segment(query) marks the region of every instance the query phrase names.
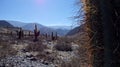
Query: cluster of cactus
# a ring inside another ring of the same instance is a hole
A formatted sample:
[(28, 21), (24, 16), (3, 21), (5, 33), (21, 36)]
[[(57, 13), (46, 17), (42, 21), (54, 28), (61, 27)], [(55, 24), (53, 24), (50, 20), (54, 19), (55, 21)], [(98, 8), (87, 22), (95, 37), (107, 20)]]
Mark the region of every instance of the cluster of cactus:
[(35, 36), (34, 41), (38, 41), (38, 37), (40, 33), (40, 31), (38, 31), (37, 26), (35, 23), (34, 35)]
[(58, 36), (57, 35), (57, 31), (55, 37), (52, 31), (51, 38), (53, 40), (57, 40)]
[[(34, 36), (34, 42), (39, 40), (38, 39), (38, 38), (40, 34), (40, 31), (38, 29), (36, 24), (35, 23)], [(17, 32), (18, 39), (22, 39), (24, 35), (24, 33), (22, 29), (21, 27), (19, 31), (15, 31)], [(55, 35), (54, 34), (52, 31), (51, 36), (51, 41), (52, 40), (57, 40), (58, 38), (57, 31)], [(48, 35), (47, 33), (44, 35), (46, 39), (49, 37), (50, 37), (50, 35)], [(29, 30), (28, 35), (31, 36), (31, 31), (30, 32)], [(13, 35), (13, 32), (9, 33), (12, 35)]]
[(21, 29), (17, 32), (18, 38), (19, 39), (23, 38), (24, 34), (22, 28), (19, 28)]

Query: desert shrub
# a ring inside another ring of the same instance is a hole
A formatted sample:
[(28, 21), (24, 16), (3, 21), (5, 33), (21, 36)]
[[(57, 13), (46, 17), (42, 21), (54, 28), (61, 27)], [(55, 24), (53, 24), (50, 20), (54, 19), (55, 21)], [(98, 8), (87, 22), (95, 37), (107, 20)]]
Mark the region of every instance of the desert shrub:
[(33, 43), (29, 44), (26, 48), (26, 51), (30, 51), (28, 52), (32, 51), (36, 51), (40, 52), (44, 50), (46, 47), (47, 49), (47, 46), (42, 44), (42, 42), (36, 42), (38, 43)]
[(8, 56), (11, 56), (16, 55), (17, 51), (13, 48), (12, 48), (11, 44), (10, 46), (7, 42), (0, 42), (0, 58), (4, 58)]
[(70, 44), (64, 43), (58, 43), (60, 44), (57, 44), (53, 47), (57, 50), (62, 51), (72, 51), (72, 46)]
[(54, 54), (46, 54), (45, 52), (41, 52), (43, 53), (40, 53), (36, 56), (38, 60), (44, 59), (43, 60), (45, 61), (54, 62), (54, 61), (56, 57)]
[(72, 38), (65, 37), (61, 37), (58, 39), (58, 43), (63, 43), (61, 42), (70, 43), (74, 41)]
[(64, 63), (63, 61), (61, 65), (60, 63), (60, 67), (84, 67), (82, 66), (81, 66), (81, 62), (79, 58), (71, 58), (71, 61), (67, 62), (64, 61)]

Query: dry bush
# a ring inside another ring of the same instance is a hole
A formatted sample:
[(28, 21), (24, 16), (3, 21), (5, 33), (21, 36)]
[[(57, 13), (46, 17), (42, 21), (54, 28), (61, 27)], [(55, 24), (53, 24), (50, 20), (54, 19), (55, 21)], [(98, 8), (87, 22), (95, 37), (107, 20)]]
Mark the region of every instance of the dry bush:
[(60, 67), (81, 67), (81, 62), (79, 58), (70, 58), (73, 59), (69, 62), (63, 62), (61, 65), (60, 63)]
[(58, 39), (58, 43), (64, 43), (62, 42), (66, 43), (70, 43), (74, 41), (72, 38), (66, 37), (61, 37)]
[(36, 43), (32, 43), (27, 46), (25, 50), (31, 52), (32, 51), (36, 51), (40, 52), (47, 48), (47, 46), (42, 44), (42, 42), (38, 42)]
[(88, 67), (88, 59), (87, 50), (85, 46), (81, 46), (80, 48), (79, 46), (78, 53), (78, 57), (76, 58), (70, 58), (73, 59), (69, 62), (62, 62), (64, 63), (60, 64), (60, 67)]
[[(88, 57), (89, 57), (87, 53), (88, 49), (88, 44), (89, 40), (88, 35), (86, 32), (81, 32), (83, 33), (79, 33), (64, 40), (67, 40), (73, 42), (79, 45), (79, 48), (77, 53), (78, 57), (79, 58), (72, 58), (72, 61), (68, 62), (63, 62), (61, 65), (61, 67), (88, 67)], [(61, 42), (63, 42), (62, 40)], [(73, 41), (71, 41), (71, 40), (72, 40)]]
[(72, 40), (70, 38), (66, 37), (62, 37), (58, 39), (57, 44), (53, 47), (57, 50), (62, 51), (72, 51), (72, 47), (71, 44)]
[(60, 43), (56, 45), (53, 47), (57, 50), (62, 51), (72, 51), (72, 46), (70, 44), (64, 43)]
[(12, 48), (13, 47), (6, 42), (0, 42), (0, 58), (6, 58), (4, 57), (16, 55), (17, 51), (16, 50)]
[(41, 52), (43, 53), (40, 53), (36, 56), (38, 60), (39, 58), (41, 61), (41, 59), (45, 61), (54, 62), (55, 58), (56, 58), (55, 54), (46, 54), (45, 52)]

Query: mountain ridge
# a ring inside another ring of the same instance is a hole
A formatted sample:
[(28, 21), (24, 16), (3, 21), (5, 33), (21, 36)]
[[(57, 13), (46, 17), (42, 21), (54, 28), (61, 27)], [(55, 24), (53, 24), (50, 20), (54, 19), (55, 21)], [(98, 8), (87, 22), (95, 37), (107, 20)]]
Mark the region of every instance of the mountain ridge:
[[(24, 30), (30, 30), (30, 31), (33, 31), (34, 30), (34, 26), (36, 24), (39, 30), (41, 31), (42, 34), (46, 34), (47, 33), (47, 34), (51, 34), (52, 32), (57, 32), (59, 36), (63, 36), (66, 35), (66, 33), (68, 33), (69, 30), (70, 30), (70, 27), (69, 26), (66, 26), (66, 27), (65, 26), (53, 26), (53, 27), (52, 26), (50, 27), (50, 26), (44, 26), (44, 25), (38, 23), (24, 23), (24, 22), (20, 22), (20, 21), (9, 21), (9, 20), (5, 20), (10, 23), (10, 24), (13, 25), (14, 27), (20, 27), (23, 28)], [(54, 27), (56, 27), (55, 29)], [(63, 28), (64, 27), (64, 28)]]
[(0, 27), (15, 27), (13, 25), (8, 22), (4, 20), (0, 20)]

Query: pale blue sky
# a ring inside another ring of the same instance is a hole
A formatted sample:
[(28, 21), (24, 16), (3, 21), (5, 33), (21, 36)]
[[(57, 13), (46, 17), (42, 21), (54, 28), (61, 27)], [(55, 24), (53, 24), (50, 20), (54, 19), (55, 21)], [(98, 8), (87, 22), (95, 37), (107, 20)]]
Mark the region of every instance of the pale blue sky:
[(36, 22), (47, 26), (62, 25), (70, 25), (75, 21), (71, 20), (70, 16), (71, 18), (74, 14), (75, 16), (76, 6), (74, 5), (76, 1), (76, 0), (0, 0), (0, 20), (9, 20), (20, 21), (28, 23), (31, 22)]

